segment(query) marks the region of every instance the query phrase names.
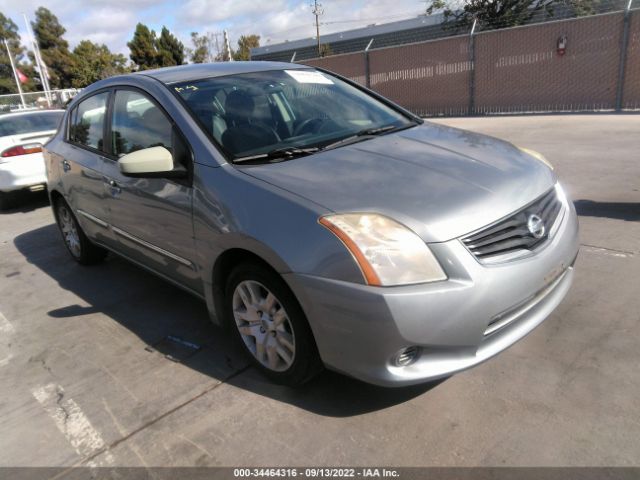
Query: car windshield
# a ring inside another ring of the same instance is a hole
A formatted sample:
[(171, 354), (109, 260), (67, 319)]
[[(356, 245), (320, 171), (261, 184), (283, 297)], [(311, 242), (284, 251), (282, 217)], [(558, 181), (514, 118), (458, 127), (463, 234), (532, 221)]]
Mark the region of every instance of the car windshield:
[(6, 136), (33, 133), (56, 130), (64, 113), (56, 111), (45, 111), (41, 112), (27, 113), (16, 115), (12, 115), (5, 117), (0, 117), (0, 136)]
[(416, 121), (362, 91), (332, 75), (312, 69), (293, 69), (250, 73), (204, 79), (176, 84), (170, 86), (179, 94), (207, 132), (224, 150), (231, 158), (237, 161), (300, 154), (310, 154), (328, 146), (332, 148), (355, 141), (415, 125)]

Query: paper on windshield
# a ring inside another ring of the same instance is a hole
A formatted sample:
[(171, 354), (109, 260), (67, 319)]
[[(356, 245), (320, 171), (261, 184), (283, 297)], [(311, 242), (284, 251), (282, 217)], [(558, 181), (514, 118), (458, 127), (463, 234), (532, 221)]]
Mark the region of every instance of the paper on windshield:
[(325, 76), (320, 72), (316, 71), (300, 70), (285, 70), (285, 72), (299, 83), (316, 84), (335, 84), (332, 80)]

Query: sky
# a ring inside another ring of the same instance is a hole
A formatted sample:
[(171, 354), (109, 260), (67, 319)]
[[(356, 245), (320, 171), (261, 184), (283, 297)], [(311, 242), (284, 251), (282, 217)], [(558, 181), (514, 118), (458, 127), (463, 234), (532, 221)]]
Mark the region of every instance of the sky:
[[(309, 1), (281, 0), (66, 0), (0, 0), (0, 11), (11, 18), (18, 26), (26, 46), (26, 39), (23, 12), (33, 21), (35, 10), (40, 6), (45, 6), (55, 14), (67, 31), (65, 37), (72, 48), (84, 39), (106, 44), (112, 51), (125, 54), (128, 58), (129, 51), (126, 44), (131, 38), (137, 23), (142, 22), (159, 32), (163, 25), (175, 34), (187, 47), (191, 47), (190, 32), (195, 31), (200, 33), (228, 31), (233, 48), (239, 35), (256, 34), (261, 35), (261, 45), (274, 44), (284, 41), (315, 37), (314, 17)], [(321, 35), (369, 25), (375, 23), (379, 24), (417, 16), (425, 10), (425, 2), (417, 0), (323, 0), (322, 5), (324, 13), (321, 17)]]

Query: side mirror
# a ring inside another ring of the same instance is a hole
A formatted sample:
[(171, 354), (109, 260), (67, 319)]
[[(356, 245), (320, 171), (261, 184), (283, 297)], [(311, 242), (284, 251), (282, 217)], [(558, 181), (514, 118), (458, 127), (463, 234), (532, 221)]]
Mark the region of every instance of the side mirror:
[(157, 146), (144, 149), (138, 150), (123, 156), (118, 160), (119, 169), (124, 175), (136, 177), (153, 177), (172, 176), (174, 165), (172, 154), (165, 148), (161, 146)]

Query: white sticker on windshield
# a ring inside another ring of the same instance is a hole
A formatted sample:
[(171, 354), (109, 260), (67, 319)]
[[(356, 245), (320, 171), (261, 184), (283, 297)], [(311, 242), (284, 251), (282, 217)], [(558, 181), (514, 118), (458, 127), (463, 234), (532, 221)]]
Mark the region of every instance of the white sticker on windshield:
[(332, 80), (325, 76), (320, 72), (316, 71), (302, 70), (285, 70), (286, 73), (300, 83), (315, 84), (335, 84)]

